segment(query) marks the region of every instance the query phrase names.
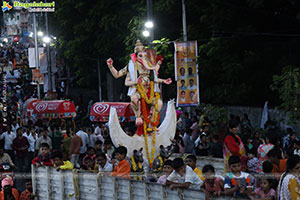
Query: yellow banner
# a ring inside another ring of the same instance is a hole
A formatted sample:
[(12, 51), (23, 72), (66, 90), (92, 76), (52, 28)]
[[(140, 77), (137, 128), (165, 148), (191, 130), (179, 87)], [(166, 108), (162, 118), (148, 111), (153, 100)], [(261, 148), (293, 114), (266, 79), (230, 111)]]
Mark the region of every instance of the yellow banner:
[(197, 57), (197, 41), (190, 41), (186, 42), (174, 42), (175, 48), (175, 79), (177, 82), (177, 106), (196, 106), (200, 103), (199, 90), (198, 66), (196, 61)]

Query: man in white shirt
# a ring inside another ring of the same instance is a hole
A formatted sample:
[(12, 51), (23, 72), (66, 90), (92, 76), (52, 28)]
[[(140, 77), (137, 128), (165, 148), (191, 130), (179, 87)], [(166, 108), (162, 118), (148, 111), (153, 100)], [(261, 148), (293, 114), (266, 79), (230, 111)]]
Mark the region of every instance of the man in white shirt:
[(107, 161), (107, 157), (106, 156), (103, 152), (99, 152), (98, 154), (97, 152), (95, 159), (97, 165), (98, 163), (99, 167), (99, 172), (109, 172), (113, 171), (113, 169), (112, 164)]
[(96, 135), (101, 135), (101, 132), (100, 123), (95, 124), (97, 125), (94, 131)]
[(82, 139), (82, 146), (80, 148), (80, 152), (79, 163), (81, 166), (82, 159), (85, 155), (86, 151), (87, 153), (87, 148), (89, 145), (89, 135), (80, 128), (78, 132), (75, 134), (78, 136)]
[(1, 132), (0, 139), (1, 141), (4, 137), (4, 147), (5, 153), (9, 154), (9, 155), (12, 159), (14, 162), (14, 151), (11, 146), (13, 142), (13, 141), (16, 137), (16, 133), (11, 131), (11, 125), (8, 125), (7, 127), (7, 131), (2, 133)]
[(172, 189), (177, 188), (184, 188), (199, 189), (200, 191), (200, 186), (203, 182), (197, 175), (193, 170), (192, 168), (184, 164), (184, 162), (182, 158), (175, 158), (173, 161), (173, 168), (174, 168), (173, 172), (169, 175), (167, 179), (166, 184), (168, 186)]
[(48, 131), (45, 127), (44, 131), (43, 129), (39, 130), (41, 131), (41, 136), (36, 140), (35, 145), (35, 149), (38, 154), (39, 148), (40, 150), (40, 145), (43, 143), (47, 143), (49, 146), (51, 150), (52, 148), (52, 141), (50, 137), (48, 135)]
[(29, 129), (24, 132), (23, 135), (23, 136), (27, 138), (28, 141), (30, 146), (29, 145), (28, 151), (28, 155), (30, 162), (34, 157), (35, 147), (35, 143), (38, 137), (37, 133), (36, 132), (34, 127), (32, 127), (29, 131)]
[(94, 132), (91, 127), (90, 129), (89, 127), (88, 131), (89, 139), (90, 144), (89, 142), (89, 146), (94, 148), (95, 146), (96, 141), (99, 140), (103, 142), (101, 143), (104, 143), (104, 139), (101, 134), (102, 133), (98, 134), (98, 131), (97, 133), (96, 128)]
[(15, 133), (16, 133), (16, 130), (20, 127), (16, 120), (13, 120), (12, 124), (11, 125), (11, 131)]

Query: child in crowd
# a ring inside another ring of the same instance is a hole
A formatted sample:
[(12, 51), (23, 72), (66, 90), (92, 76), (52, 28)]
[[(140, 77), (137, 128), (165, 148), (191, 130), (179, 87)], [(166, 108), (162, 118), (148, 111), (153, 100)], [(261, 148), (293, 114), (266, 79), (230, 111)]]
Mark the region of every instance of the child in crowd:
[(43, 143), (40, 145), (39, 152), (40, 154), (35, 158), (32, 160), (32, 164), (38, 167), (43, 166), (52, 166), (52, 161), (50, 155), (50, 147), (48, 143)]
[(96, 155), (95, 153), (95, 149), (92, 147), (88, 147), (87, 149), (87, 153), (82, 160), (82, 163), (85, 167), (86, 165), (85, 159), (89, 157), (89, 159), (90, 157), (93, 161)]
[(95, 161), (98, 166), (99, 166), (98, 170), (100, 171), (98, 172), (109, 172), (113, 171), (112, 164), (108, 162), (106, 155), (102, 152), (101, 151), (97, 153), (95, 157)]
[(107, 156), (109, 160), (111, 160), (113, 152), (115, 151), (114, 147), (112, 146), (112, 142), (109, 140), (105, 140), (104, 143), (103, 151)]
[(55, 167), (57, 171), (62, 170), (72, 170), (73, 168), (73, 166), (71, 162), (67, 160), (68, 161), (63, 161), (63, 153), (59, 151), (54, 151), (52, 154), (52, 159), (54, 164), (53, 166)]
[(296, 155), (300, 156), (300, 140), (296, 140), (294, 144), (294, 155)]
[(204, 182), (201, 186), (200, 189), (205, 193), (206, 197), (207, 200), (210, 199), (211, 196), (219, 196), (224, 194), (224, 181), (219, 177), (215, 177), (215, 170), (213, 166), (211, 165), (205, 165), (202, 169), (202, 173), (203, 173), (205, 178)]
[[(196, 155), (203, 156), (208, 156), (209, 150), (209, 143), (207, 141), (207, 134), (202, 133), (199, 137), (195, 142), (196, 150)], [(198, 140), (200, 137), (200, 141)]]
[(32, 190), (33, 192), (32, 187), (32, 183), (31, 179), (30, 179), (26, 181), (25, 184), (25, 191), (22, 192), (20, 196), (20, 200), (31, 200), (35, 199), (33, 197)]
[(259, 160), (258, 159), (255, 154), (256, 154), (256, 150), (253, 148), (249, 150), (247, 154), (248, 154), (247, 168), (249, 173), (254, 173), (258, 172), (256, 170), (258, 163)]
[(181, 158), (175, 158), (172, 164), (174, 169), (172, 173), (168, 176), (166, 183), (166, 185), (170, 186), (171, 189), (180, 188), (186, 188), (199, 189), (201, 184), (203, 183), (201, 180), (193, 170), (192, 168), (187, 165), (185, 165), (183, 159)]
[(262, 178), (260, 180), (260, 187), (258, 188), (253, 192), (252, 192), (250, 196), (251, 200), (261, 199), (268, 200), (275, 200), (276, 198), (276, 191), (272, 188), (274, 185), (274, 179)]
[(168, 177), (172, 172), (173, 170), (172, 162), (171, 160), (167, 160), (164, 162), (163, 169), (164, 175), (160, 176), (158, 180), (157, 179), (157, 183), (164, 185), (165, 184)]
[(118, 161), (118, 163), (119, 164), (115, 165), (115, 160), (113, 160), (113, 173), (112, 171), (111, 176), (116, 176), (125, 178), (129, 178), (130, 173), (131, 169), (130, 170), (130, 165), (125, 158), (126, 158), (127, 152), (127, 148), (123, 146), (119, 146), (121, 147), (116, 148), (115, 152), (115, 156)]
[(273, 167), (272, 173), (276, 176), (277, 180), (279, 180), (280, 176), (284, 173), (286, 169), (286, 165), (287, 159), (282, 159), (281, 154), (282, 154), (280, 148), (275, 146), (275, 147), (268, 152), (267, 157), (268, 155), (268, 160), (272, 163)]
[(96, 154), (100, 152), (102, 152), (102, 148), (103, 142), (101, 140), (97, 140), (95, 143), (95, 148), (94, 146), (96, 153)]
[(86, 165), (83, 166), (83, 169), (93, 172), (98, 172), (98, 168), (100, 167), (96, 164), (95, 165), (95, 161), (89, 157), (86, 157), (85, 162)]
[(192, 168), (193, 170), (202, 181), (204, 181), (204, 177), (201, 170), (196, 167), (197, 159), (195, 155), (190, 155), (188, 156), (187, 156), (186, 160), (186, 164)]
[(247, 194), (248, 196), (252, 190), (253, 180), (253, 178), (248, 173), (241, 171), (241, 161), (240, 157), (236, 155), (231, 155), (228, 161), (228, 162), (231, 172), (227, 173), (225, 177), (224, 186), (225, 194), (228, 195), (232, 195), (237, 198), (247, 198)]

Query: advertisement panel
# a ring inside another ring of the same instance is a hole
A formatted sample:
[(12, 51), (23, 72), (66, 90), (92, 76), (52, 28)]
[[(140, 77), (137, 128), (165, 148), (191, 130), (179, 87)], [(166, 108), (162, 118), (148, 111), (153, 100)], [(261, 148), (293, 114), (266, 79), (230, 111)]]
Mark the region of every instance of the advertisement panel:
[(198, 70), (197, 57), (198, 56), (197, 51), (197, 41), (189, 41), (185, 42), (174, 42), (175, 48), (175, 79), (177, 82), (177, 106), (196, 106), (200, 103), (199, 86)]

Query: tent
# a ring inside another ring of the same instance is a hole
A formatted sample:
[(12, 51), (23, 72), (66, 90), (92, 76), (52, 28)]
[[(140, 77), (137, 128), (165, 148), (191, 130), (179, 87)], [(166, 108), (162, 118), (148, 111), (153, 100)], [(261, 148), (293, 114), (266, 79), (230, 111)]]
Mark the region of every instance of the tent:
[(131, 108), (130, 103), (118, 102), (98, 102), (92, 105), (90, 112), (90, 120), (94, 122), (106, 122), (109, 120), (110, 108), (113, 107), (116, 109), (118, 117), (121, 122), (130, 121), (135, 121), (135, 115), (132, 109)]

